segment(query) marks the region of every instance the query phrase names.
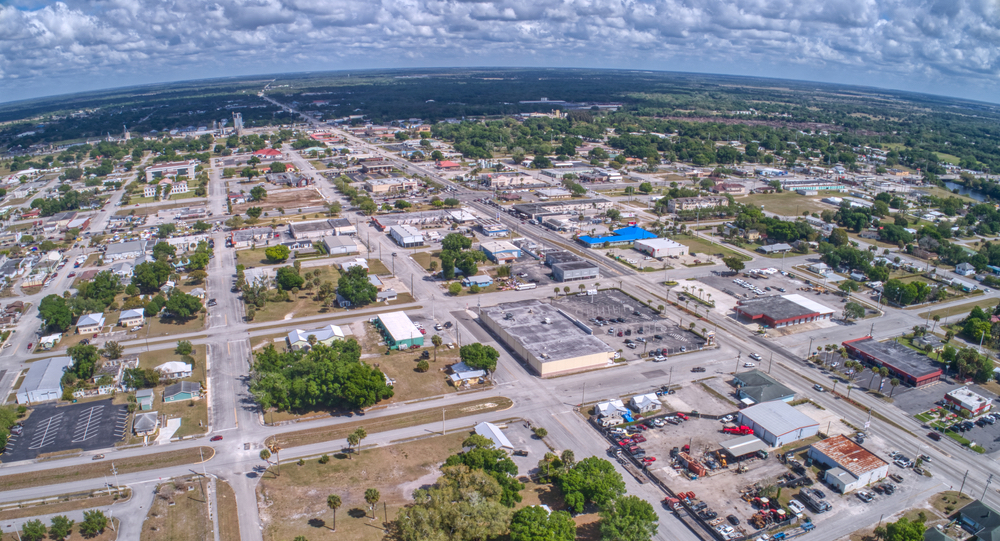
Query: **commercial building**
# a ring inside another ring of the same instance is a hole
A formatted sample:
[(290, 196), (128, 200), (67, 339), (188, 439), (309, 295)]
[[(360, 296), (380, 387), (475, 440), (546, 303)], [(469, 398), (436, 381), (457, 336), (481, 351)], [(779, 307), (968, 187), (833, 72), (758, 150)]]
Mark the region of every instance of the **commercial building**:
[(995, 541), (1000, 539), (1000, 511), (993, 509), (979, 499), (970, 503), (957, 512), (958, 521), (962, 528), (968, 532), (976, 536), (977, 539), (984, 541)]
[(474, 427), (475, 433), (492, 441), (496, 449), (509, 450), (513, 450), (513, 446), (509, 440), (496, 425), (488, 422), (481, 422)]
[(945, 394), (945, 401), (950, 408), (956, 411), (966, 411), (973, 416), (984, 413), (992, 408), (992, 401), (970, 390), (967, 385), (953, 390)]
[[(364, 186), (367, 191), (376, 195), (386, 195), (405, 192), (414, 189), (418, 186), (418, 182), (404, 177), (390, 177), (386, 178), (369, 178), (365, 180)], [(378, 168), (387, 168), (386, 172), (392, 169), (392, 165), (385, 165), (381, 166), (370, 166), (369, 169)]]
[(17, 404), (32, 404), (59, 399), (62, 395), (62, 379), (64, 374), (73, 363), (72, 357), (66, 356), (62, 357), (54, 357), (32, 362), (21, 386), (16, 392)]
[(813, 461), (827, 467), (823, 477), (826, 482), (842, 493), (847, 493), (885, 478), (888, 474), (888, 463), (851, 440), (842, 435), (836, 435), (811, 445), (808, 451), (808, 455)]
[(521, 257), (521, 250), (509, 242), (505, 241), (488, 241), (481, 244), (480, 248), (491, 261), (498, 263), (509, 263)]
[(521, 216), (534, 219), (538, 219), (545, 216), (565, 214), (577, 214), (584, 211), (591, 210), (604, 211), (611, 207), (615, 204), (608, 199), (598, 198), (592, 199), (581, 199), (561, 201), (552, 201), (537, 203), (530, 203), (514, 205), (514, 208)]
[(487, 218), (479, 219), (479, 229), (488, 237), (493, 238), (506, 236), (509, 232), (508, 228), (498, 220)]
[(786, 253), (792, 250), (792, 246), (786, 243), (776, 243), (769, 245), (764, 245), (757, 248), (758, 252), (768, 255)]
[(318, 329), (308, 330), (296, 329), (288, 333), (287, 339), (289, 346), (292, 350), (310, 349), (311, 345), (309, 341), (309, 337), (314, 337), (317, 344), (322, 344), (328, 346), (334, 342), (345, 338), (345, 334), (339, 326), (333, 325), (329, 325)]
[(185, 176), (189, 178), (194, 178), (196, 174), (195, 169), (198, 163), (196, 160), (187, 160), (189, 161), (172, 162), (157, 164), (147, 167), (145, 171), (146, 183), (152, 183), (154, 179), (165, 177), (172, 177)]
[(633, 243), (640, 240), (653, 239), (657, 238), (656, 235), (637, 226), (630, 226), (612, 231), (613, 235), (601, 237), (579, 236), (578, 241), (590, 248), (602, 247), (606, 244), (610, 246), (615, 246)]
[(470, 286), (475, 285), (481, 288), (488, 287), (494, 283), (491, 277), (487, 275), (479, 275), (466, 277), (462, 280), (462, 285), (469, 287)]
[(592, 329), (572, 316), (547, 304), (533, 299), (483, 308), (481, 316), (483, 324), (526, 361), (540, 376), (545, 377), (608, 366), (614, 357), (614, 352), (606, 343), (594, 336)]
[(777, 328), (817, 321), (831, 319), (834, 310), (797, 294), (788, 295), (767, 297), (739, 301), (735, 309), (738, 318), (747, 318), (741, 321), (755, 321), (772, 328)]
[(354, 238), (350, 236), (327, 236), (322, 239), (322, 244), (330, 255), (345, 255), (355, 253), (359, 253), (359, 249)]
[(289, 223), (289, 231), (292, 237), (297, 240), (302, 239), (317, 239), (335, 234), (335, 230), (334, 226), (328, 218), (323, 220), (319, 220), (303, 222), (293, 222)]
[(357, 234), (357, 227), (345, 218), (333, 218), (328, 220), (333, 228), (335, 234), (339, 236), (353, 236)]
[(312, 183), (309, 177), (293, 172), (285, 172), (281, 173), (269, 173), (265, 175), (265, 179), (273, 184), (284, 185), (295, 188), (302, 188), (307, 187)]
[(390, 235), (397, 244), (405, 248), (420, 246), (424, 246), (424, 238), (420, 231), (414, 227), (407, 225), (394, 225), (389, 228)]
[(272, 229), (268, 227), (258, 227), (254, 228), (242, 229), (231, 232), (231, 242), (234, 248), (240, 249), (250, 247), (259, 242), (266, 242), (274, 236)]
[(155, 184), (149, 184), (144, 187), (143, 197), (154, 197), (158, 195), (162, 197), (166, 198), (170, 195), (175, 195), (189, 192), (188, 182), (184, 181), (163, 180)]
[(653, 257), (670, 257), (675, 256), (686, 255), (690, 252), (688, 246), (679, 243), (670, 239), (660, 238), (637, 240), (634, 244), (634, 248)]
[(746, 435), (724, 441), (720, 444), (723, 450), (730, 455), (732, 459), (736, 460), (754, 455), (762, 451), (767, 451), (768, 445), (754, 435)]
[(777, 400), (790, 403), (795, 397), (795, 392), (762, 371), (754, 369), (746, 372), (737, 372), (733, 379), (741, 402), (746, 405), (750, 405)]
[(720, 196), (707, 196), (705, 197), (684, 197), (672, 199), (668, 203), (668, 212), (674, 213), (680, 211), (685, 211), (701, 209), (709, 209), (721, 206), (725, 206), (729, 204), (728, 198)]
[(813, 436), (819, 432), (819, 423), (783, 401), (770, 401), (751, 406), (738, 413), (737, 424), (748, 426), (753, 430), (754, 435), (772, 447), (780, 447)]
[(563, 282), (595, 279), (599, 278), (599, 266), (572, 253), (567, 251), (553, 251), (547, 253), (545, 262), (552, 270), (553, 277), (556, 281)]
[(844, 191), (847, 187), (841, 182), (807, 179), (787, 179), (781, 181), (781, 185), (784, 190), (795, 191), (799, 190), (814, 191)]
[(93, 313), (80, 316), (77, 325), (77, 332), (80, 334), (88, 334), (99, 333), (103, 329), (105, 321), (105, 316), (101, 313)]
[(107, 261), (117, 261), (125, 259), (135, 259), (147, 253), (146, 248), (148, 243), (144, 240), (131, 241), (118, 243), (108, 245), (104, 253), (104, 259)]
[(860, 338), (843, 342), (842, 344), (851, 356), (864, 362), (889, 369), (892, 375), (915, 387), (926, 385), (940, 380), (943, 373), (941, 368), (927, 357), (895, 342), (878, 342), (870, 336)]
[(381, 333), (388, 347), (394, 349), (408, 349), (414, 346), (424, 346), (424, 336), (403, 311), (378, 315), (372, 322)]

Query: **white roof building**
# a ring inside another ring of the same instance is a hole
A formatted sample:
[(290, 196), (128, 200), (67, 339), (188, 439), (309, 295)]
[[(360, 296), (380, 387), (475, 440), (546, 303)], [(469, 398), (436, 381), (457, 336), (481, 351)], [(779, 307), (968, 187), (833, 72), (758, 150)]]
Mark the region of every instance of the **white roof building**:
[(44, 359), (32, 363), (24, 380), (16, 395), (18, 404), (28, 404), (54, 400), (58, 400), (62, 395), (62, 387), (61, 383), (64, 373), (73, 363), (72, 357), (67, 356)]
[(314, 336), (318, 344), (330, 345), (333, 341), (344, 339), (345, 335), (341, 327), (334, 325), (329, 325), (318, 329), (310, 330), (295, 329), (288, 334), (288, 342), (292, 349), (296, 350), (310, 347), (309, 340), (309, 336)]
[(640, 413), (645, 413), (651, 411), (659, 410), (662, 406), (662, 404), (655, 393), (646, 393), (648, 394), (637, 395), (632, 397), (630, 402), (633, 409)]
[(189, 377), (192, 375), (192, 365), (178, 361), (172, 361), (159, 365), (154, 369), (169, 378), (174, 379)]
[(620, 417), (628, 411), (620, 399), (616, 399), (610, 401), (598, 403), (595, 407), (597, 414), (601, 417)]
[(513, 445), (497, 426), (488, 422), (482, 422), (475, 426), (475, 432), (484, 437), (493, 441), (497, 449), (513, 449)]

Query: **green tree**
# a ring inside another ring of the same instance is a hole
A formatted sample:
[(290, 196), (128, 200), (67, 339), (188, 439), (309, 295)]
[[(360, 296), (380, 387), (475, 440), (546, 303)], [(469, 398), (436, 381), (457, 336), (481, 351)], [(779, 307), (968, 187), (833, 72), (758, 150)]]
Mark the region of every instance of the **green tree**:
[(168, 238), (176, 231), (176, 227), (173, 223), (161, 224), (163, 225), (158, 226), (157, 231), (157, 237), (162, 238)]
[(109, 341), (104, 344), (104, 348), (100, 351), (104, 356), (111, 360), (115, 360), (121, 358), (124, 351), (124, 347), (120, 343), (116, 341)]
[(299, 274), (295, 267), (285, 266), (287, 267), (280, 267), (276, 273), (275, 282), (280, 290), (289, 291), (295, 288), (301, 288), (306, 282), (305, 278)]
[(541, 439), (546, 437), (548, 433), (547, 434), (547, 429), (546, 429), (542, 427), (534, 427), (532, 430), (535, 436)]
[(841, 291), (848, 294), (858, 291), (860, 288), (859, 283), (851, 279), (847, 279), (840, 283), (838, 287)]
[(448, 457), (445, 462), (445, 466), (465, 465), (471, 469), (484, 471), (496, 480), (502, 488), (500, 502), (509, 507), (513, 507), (522, 500), (520, 493), (524, 485), (517, 480), (518, 468), (504, 450), (495, 449), (492, 441), (475, 433), (463, 442), (463, 446), (470, 450)]
[(366, 429), (363, 427), (358, 427), (349, 435), (348, 440), (350, 444), (358, 450), (354, 451), (358, 454), (360, 454), (360, 445), (363, 440), (368, 436)]
[(49, 535), (51, 539), (59, 541), (69, 536), (75, 523), (74, 521), (70, 520), (64, 515), (59, 515), (51, 518), (51, 525), (49, 529)]
[(621, 541), (649, 541), (656, 534), (658, 517), (650, 503), (635, 496), (630, 495), (611, 500), (602, 506), (600, 514), (601, 518), (599, 525), (602, 539)]
[(131, 279), (131, 284), (139, 288), (140, 292), (146, 294), (158, 292), (160, 287), (164, 285), (172, 271), (171, 266), (164, 262), (144, 262), (135, 266), (133, 270), (133, 275)]
[(499, 352), (493, 347), (476, 342), (471, 344), (465, 345), (460, 348), (460, 358), (468, 367), (495, 372), (497, 361), (499, 357)]
[(586, 503), (592, 502), (602, 507), (613, 499), (625, 493), (625, 485), (621, 476), (609, 461), (595, 457), (588, 457), (579, 462), (556, 479), (556, 483), (564, 495), (567, 506), (576, 513), (582, 513)]
[(513, 514), (510, 527), (510, 541), (574, 541), (576, 537), (576, 526), (570, 514), (565, 511), (556, 511), (550, 512), (539, 506), (535, 505), (518, 510)]
[(912, 521), (904, 517), (894, 522), (886, 523), (886, 528), (885, 541), (921, 541), (927, 529), (922, 521)]
[(191, 342), (187, 340), (179, 340), (175, 348), (174, 353), (178, 355), (191, 355), (193, 352), (193, 346)]
[(202, 308), (202, 302), (196, 297), (179, 291), (175, 291), (166, 302), (164, 306), (165, 309), (179, 319), (185, 320), (193, 318)]
[(249, 207), (245, 212), (248, 217), (254, 219), (259, 219), (263, 212), (263, 208), (259, 207)]
[(266, 189), (262, 186), (256, 186), (250, 190), (250, 200), (256, 202), (263, 201), (267, 198), (267, 193)]
[(170, 261), (176, 254), (176, 248), (170, 244), (163, 242), (159, 242), (153, 246), (153, 257), (154, 261)]
[(73, 364), (71, 370), (78, 379), (90, 379), (93, 375), (96, 369), (97, 364), (100, 359), (100, 355), (97, 346), (89, 344), (78, 344), (68, 348), (67, 353), (73, 360)]
[(461, 292), (462, 288), (461, 286), (462, 285), (457, 282), (453, 282), (448, 286), (448, 290), (451, 295), (457, 295)]
[(368, 504), (373, 513), (372, 520), (375, 520), (376, 516), (375, 515), (376, 506), (380, 499), (380, 493), (377, 489), (373, 488), (368, 488), (365, 492), (365, 500)]
[(377, 299), (378, 290), (368, 279), (367, 271), (363, 268), (359, 266), (353, 266), (338, 278), (336, 293), (351, 303), (352, 306), (364, 306), (373, 302)]
[(44, 324), (47, 329), (62, 332), (68, 330), (72, 322), (72, 313), (64, 298), (58, 295), (53, 294), (45, 297), (39, 304), (39, 314)]
[(472, 239), (460, 233), (448, 233), (442, 241), (441, 246), (443, 251), (458, 252), (471, 248), (472, 244)]
[(332, 531), (336, 531), (336, 510), (342, 505), (342, 501), (340, 496), (335, 494), (330, 494), (327, 498), (327, 505), (329, 509), (331, 509), (333, 517), (333, 526)]
[(738, 272), (744, 269), (745, 267), (743, 260), (737, 256), (730, 256), (728, 257), (724, 257), (722, 260), (726, 267), (730, 269), (731, 271)]
[(40, 541), (47, 535), (48, 531), (44, 524), (38, 519), (25, 522), (22, 526), (22, 539), (30, 541)]
[(457, 207), (460, 203), (459, 199), (454, 198), (446, 198), (443, 202), (445, 206), (452, 208)]
[(831, 245), (836, 246), (842, 246), (846, 245), (850, 242), (850, 238), (845, 230), (840, 228), (835, 228), (831, 233), (828, 240)]
[(207, 231), (213, 227), (209, 224), (201, 220), (199, 220), (192, 226), (195, 231), (199, 232), (203, 232)]
[(478, 541), (497, 537), (507, 532), (511, 522), (512, 510), (500, 503), (502, 489), (494, 478), (479, 470), (472, 470), (464, 466), (442, 467), (442, 475), (431, 488), (416, 490), (413, 494), (414, 504), (398, 511), (395, 527), (398, 531), (398, 540), (403, 541), (447, 540), (452, 541)]
[(290, 249), (286, 246), (279, 244), (265, 248), (265, 255), (269, 261), (276, 263), (281, 263), (287, 260), (290, 255)]
[(858, 319), (863, 318), (865, 314), (865, 308), (858, 303), (854, 302), (850, 302), (845, 305), (844, 310), (844, 320)]
[(431, 337), (431, 341), (434, 348), (435, 354), (435, 363), (436, 361), (436, 353), (439, 347), (443, 344), (443, 340), (440, 336), (435, 334)]
[(270, 173), (283, 173), (287, 171), (287, 167), (284, 163), (278, 162), (273, 162), (270, 166)]
[(108, 518), (99, 510), (91, 510), (89, 511), (84, 511), (84, 520), (80, 525), (80, 532), (85, 537), (94, 537), (102, 533), (108, 525)]

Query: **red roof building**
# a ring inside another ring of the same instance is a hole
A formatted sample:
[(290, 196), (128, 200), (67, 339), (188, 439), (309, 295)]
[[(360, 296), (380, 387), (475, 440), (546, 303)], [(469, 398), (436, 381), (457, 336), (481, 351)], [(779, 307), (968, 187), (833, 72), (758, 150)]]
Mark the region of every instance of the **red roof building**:
[(265, 148), (253, 152), (253, 156), (264, 157), (279, 157), (283, 154), (281, 152), (275, 149), (271, 148)]
[(441, 169), (452, 169), (461, 167), (461, 165), (457, 163), (450, 161), (441, 161), (437, 163), (437, 167)]

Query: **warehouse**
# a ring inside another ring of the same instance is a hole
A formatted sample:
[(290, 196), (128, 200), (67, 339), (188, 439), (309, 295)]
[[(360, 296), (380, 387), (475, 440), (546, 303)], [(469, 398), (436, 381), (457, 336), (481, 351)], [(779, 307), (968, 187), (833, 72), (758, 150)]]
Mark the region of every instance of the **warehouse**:
[(520, 249), (509, 242), (505, 241), (490, 241), (482, 243), (480, 247), (489, 260), (498, 263), (509, 263), (521, 257), (521, 253)]
[(394, 225), (389, 228), (390, 235), (397, 244), (405, 248), (420, 246), (424, 246), (424, 238), (418, 229), (408, 225)]
[(289, 224), (290, 233), (293, 238), (297, 240), (304, 239), (317, 239), (335, 234), (335, 229), (329, 220), (316, 220), (318, 221), (298, 222), (293, 222)]
[(720, 445), (723, 450), (734, 460), (755, 456), (759, 456), (758, 453), (767, 451), (768, 445), (752, 434), (723, 441)]
[(333, 228), (335, 234), (339, 236), (348, 235), (352, 236), (357, 234), (357, 230), (355, 225), (345, 218), (336, 218), (328, 220)]
[(888, 474), (888, 463), (878, 457), (851, 440), (842, 435), (837, 435), (818, 442), (810, 446), (808, 456), (815, 462), (828, 468), (823, 477), (826, 482), (842, 493), (847, 493), (885, 478)]
[(562, 311), (533, 299), (499, 305), (482, 309), (481, 322), (512, 350), (524, 359), (529, 366), (542, 377), (546, 377), (608, 366), (613, 360), (615, 354), (607, 344), (595, 336), (587, 325)]
[(739, 413), (737, 424), (747, 426), (754, 430), (754, 435), (772, 447), (778, 447), (816, 435), (819, 430), (819, 423), (783, 401), (769, 401), (746, 408)]
[(355, 240), (349, 236), (327, 236), (322, 239), (322, 243), (329, 255), (341, 255), (358, 253), (359, 249)]
[(407, 349), (413, 346), (423, 346), (424, 342), (424, 336), (404, 312), (400, 311), (377, 316), (372, 322), (381, 333), (387, 345), (392, 349)]
[(743, 322), (756, 322), (771, 328), (779, 328), (794, 325), (830, 319), (835, 310), (797, 294), (775, 296), (743, 300), (735, 307), (737, 318), (744, 317), (751, 321)]
[(686, 255), (688, 254), (688, 247), (673, 240), (660, 238), (639, 240), (634, 243), (635, 249), (648, 255), (654, 257), (668, 257)]
[(870, 335), (860, 338), (843, 342), (842, 344), (851, 356), (864, 362), (888, 368), (893, 376), (897, 376), (908, 384), (917, 387), (932, 383), (941, 379), (943, 372), (931, 359), (926, 356), (894, 342), (876, 342)]
[(514, 210), (518, 212), (521, 217), (534, 219), (538, 219), (546, 216), (570, 213), (577, 214), (589, 210), (605, 211), (615, 205), (611, 200), (600, 198), (595, 199), (576, 199), (561, 201), (550, 201), (538, 203), (530, 203), (514, 205)]
[(550, 251), (545, 254), (545, 264), (552, 268), (553, 279), (560, 282), (586, 280), (599, 278), (599, 268), (596, 264), (581, 258), (575, 254), (567, 251)]
[(580, 236), (577, 240), (590, 248), (602, 247), (606, 244), (611, 246), (631, 244), (639, 240), (656, 239), (656, 235), (641, 228), (634, 225), (612, 231), (613, 235), (601, 237)]
[(62, 384), (62, 379), (66, 371), (73, 363), (72, 357), (56, 357), (40, 360), (32, 363), (16, 396), (17, 404), (31, 404), (58, 399), (63, 395)]

